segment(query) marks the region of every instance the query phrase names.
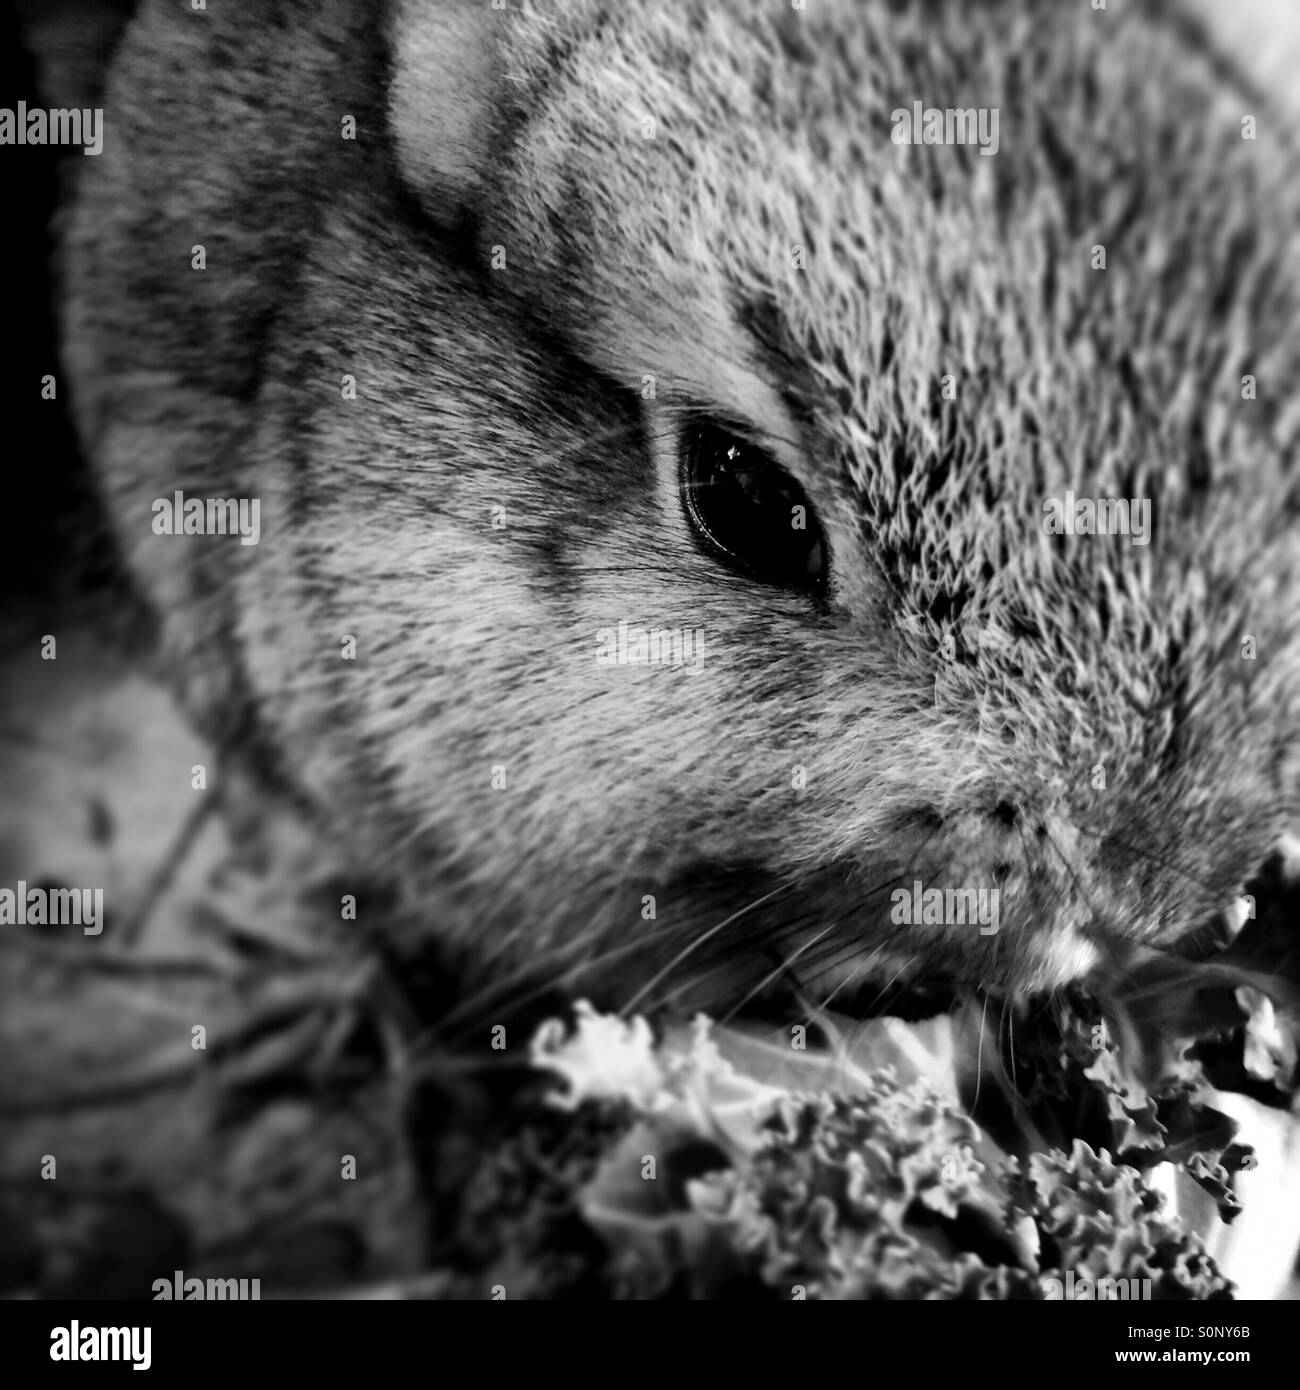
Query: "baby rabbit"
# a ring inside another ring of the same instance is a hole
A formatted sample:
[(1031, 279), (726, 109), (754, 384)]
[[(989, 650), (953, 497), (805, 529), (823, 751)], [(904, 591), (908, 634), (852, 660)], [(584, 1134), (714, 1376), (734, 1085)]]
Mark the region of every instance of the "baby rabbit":
[(503, 5), (480, 0), (282, 0), (207, 8), (144, 0), (112, 64), (101, 156), (83, 160), (65, 240), (65, 341), (79, 427), (129, 572), (156, 625), (156, 657), (197, 725), (314, 817), (324, 858), (410, 893), (425, 931), (497, 981), (550, 977), (624, 1002), (654, 995), (725, 1009), (779, 979), (841, 1004), (891, 981), (1033, 992), (1086, 976), (1126, 945), (1168, 946), (1232, 902), (1296, 820), (1300, 786), (1300, 481), (1293, 385), (1300, 373), (1297, 160), (1273, 111), (1174, 4), (1063, 5), (1054, 0), (578, 0)]

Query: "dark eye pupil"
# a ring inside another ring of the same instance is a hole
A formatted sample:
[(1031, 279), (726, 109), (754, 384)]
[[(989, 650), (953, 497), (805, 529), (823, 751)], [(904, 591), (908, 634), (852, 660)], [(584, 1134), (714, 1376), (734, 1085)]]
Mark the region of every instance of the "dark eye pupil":
[(687, 516), (704, 539), (739, 569), (764, 582), (820, 593), (825, 584), (826, 558), (822, 533), (800, 485), (764, 452), (721, 427), (704, 425), (690, 428), (684, 437), (682, 483)]

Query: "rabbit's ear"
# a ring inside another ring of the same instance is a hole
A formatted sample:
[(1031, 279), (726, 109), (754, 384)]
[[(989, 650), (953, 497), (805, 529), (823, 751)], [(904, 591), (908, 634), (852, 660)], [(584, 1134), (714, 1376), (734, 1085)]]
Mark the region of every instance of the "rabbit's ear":
[(389, 119), (402, 177), (429, 217), (440, 225), (453, 226), (476, 205), (492, 158), (503, 50), (514, 14), (481, 0), (399, 0), (391, 19), (390, 52)]
[(12, 7), (22, 39), (36, 62), (39, 96), (52, 108), (92, 108), (101, 103), (104, 82), (111, 57), (131, 17), (136, 0), (16, 0)]

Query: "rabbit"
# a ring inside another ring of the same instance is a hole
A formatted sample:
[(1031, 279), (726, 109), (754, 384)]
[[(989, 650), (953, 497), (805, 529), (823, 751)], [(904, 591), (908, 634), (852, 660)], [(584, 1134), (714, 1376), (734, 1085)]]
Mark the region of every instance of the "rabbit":
[[(62, 243), (64, 349), (77, 426), (152, 641), (152, 660), (229, 766), (297, 808), (341, 882), (396, 884), (413, 909), (401, 943), (432, 939), (488, 990), (543, 979), (611, 1001), (728, 1009), (790, 982), (819, 1002), (869, 1001), (884, 985), (980, 989), (1022, 999), (1090, 977), (1126, 946), (1171, 949), (1201, 921), (1232, 911), (1253, 873), (1296, 826), (1300, 785), (1300, 481), (1293, 383), (1300, 368), (1297, 152), (1281, 117), (1193, 14), (1173, 4), (1062, 5), (1045, 0), (398, 1), (370, 8), (333, 0), (191, 7), (144, 0), (113, 57), (101, 155), (80, 160)], [(912, 111), (997, 113), (998, 144), (898, 137)], [(257, 543), (219, 523), (237, 501), (260, 508)], [(970, 892), (995, 894), (979, 922), (961, 911)]]

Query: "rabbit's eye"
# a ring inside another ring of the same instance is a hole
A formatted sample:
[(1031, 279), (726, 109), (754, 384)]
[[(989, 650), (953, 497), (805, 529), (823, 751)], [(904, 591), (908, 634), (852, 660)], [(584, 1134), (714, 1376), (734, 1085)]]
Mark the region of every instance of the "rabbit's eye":
[(682, 442), (682, 493), (687, 517), (705, 541), (737, 568), (759, 580), (821, 595), (826, 583), (826, 548), (822, 531), (800, 485), (766, 453), (721, 427), (707, 424), (688, 427)]

